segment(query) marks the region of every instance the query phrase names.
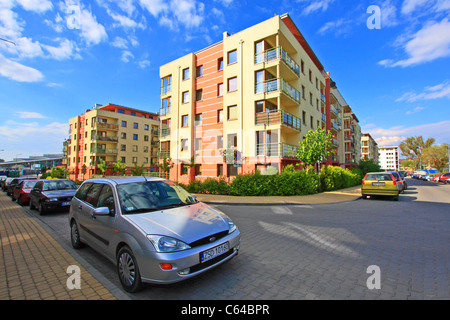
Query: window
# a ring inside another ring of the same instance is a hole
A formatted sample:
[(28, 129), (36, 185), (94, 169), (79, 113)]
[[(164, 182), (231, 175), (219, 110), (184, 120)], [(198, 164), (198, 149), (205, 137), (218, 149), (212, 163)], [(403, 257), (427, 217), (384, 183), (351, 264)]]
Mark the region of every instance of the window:
[(233, 51), (228, 52), (228, 65), (231, 64), (236, 63), (237, 61), (237, 50), (233, 50)]
[(120, 109), (118, 109), (117, 112), (121, 114), (124, 114), (126, 112), (124, 110)]
[(201, 164), (196, 164), (195, 167), (195, 176), (201, 176), (202, 174), (202, 170), (201, 166), (202, 168)]
[(93, 185), (86, 194), (85, 201), (95, 207), (97, 206), (98, 198), (99, 195), (103, 185), (101, 184), (93, 184)]
[(305, 72), (304, 71), (304, 62), (305, 61), (301, 60), (301, 71), (304, 75)]
[(218, 84), (218, 96), (223, 96), (223, 83), (219, 83), (221, 84)]
[(227, 148), (237, 148), (237, 134), (230, 134), (228, 135), (227, 136)]
[(219, 176), (223, 176), (223, 164), (218, 164), (217, 167), (217, 175)]
[(126, 133), (121, 133), (121, 139), (126, 139)]
[(188, 139), (182, 139), (181, 142), (181, 151), (188, 151)]
[(305, 88), (302, 84), (301, 90), (301, 94), (303, 99), (305, 99)]
[(196, 68), (196, 77), (199, 78), (197, 77), (202, 77), (203, 75), (203, 65), (199, 66)]
[(138, 152), (138, 146), (137, 145), (133, 145), (132, 147), (132, 151), (134, 152)]
[(228, 164), (227, 167), (228, 175), (229, 177), (233, 176), (237, 176), (238, 175), (237, 168), (236, 166), (235, 168), (233, 164)]
[(313, 106), (313, 95), (314, 94), (310, 93), (310, 105)]
[(302, 113), (302, 120), (304, 125), (306, 125), (306, 113), (304, 110)]
[(217, 147), (218, 149), (222, 149), (223, 147), (223, 136), (217, 136)]
[(313, 116), (310, 116), (310, 125), (311, 129), (315, 129), (313, 127), (314, 120), (313, 122)]
[(188, 127), (189, 123), (188, 122), (188, 115), (183, 115), (182, 118), (182, 127)]
[(228, 92), (236, 91), (237, 89), (237, 77), (232, 77), (234, 78), (229, 78), (228, 81)]
[(115, 210), (114, 199), (113, 193), (111, 187), (108, 185), (104, 185), (98, 198), (98, 201), (97, 206), (100, 207), (108, 207), (110, 210), (110, 215), (114, 215)]
[(144, 135), (144, 141), (149, 141), (149, 136), (148, 135)]
[(132, 163), (137, 163), (138, 161), (137, 157), (132, 157)]
[(188, 103), (189, 101), (189, 91), (186, 91), (182, 93), (182, 103)]
[(138, 129), (138, 123), (133, 123), (133, 127), (134, 129)]
[(133, 140), (138, 140), (138, 134), (133, 134)]
[(195, 117), (195, 121), (194, 125), (197, 126), (201, 126), (202, 124), (202, 114), (196, 114)]
[(237, 106), (235, 105), (233, 106), (229, 106), (228, 109), (228, 116), (227, 120), (236, 120), (238, 117), (237, 110)]
[(187, 175), (188, 173), (188, 168), (185, 164), (181, 164), (181, 175)]
[(121, 161), (122, 163), (126, 163), (126, 157), (121, 157)]
[(127, 121), (122, 121), (121, 126), (123, 127), (127, 127)]
[(218, 59), (218, 71), (224, 70), (223, 69), (223, 58), (224, 57)]
[(194, 143), (194, 151), (201, 151), (202, 149), (202, 138), (195, 138)]
[(189, 78), (189, 68), (185, 68), (184, 70), (183, 68), (182, 75), (182, 79), (184, 80), (188, 80)]
[(126, 151), (126, 145), (124, 145), (122, 144), (120, 148), (121, 148), (121, 151)]
[(144, 125), (144, 130), (148, 131), (149, 129), (149, 125), (147, 124)]
[(203, 99), (202, 95), (203, 91), (202, 89), (198, 89), (200, 90), (196, 90), (196, 101), (202, 101)]
[(221, 122), (223, 122), (223, 109), (219, 110), (218, 111), (218, 120), (219, 124)]
[(312, 84), (312, 72), (313, 71), (309, 70), (309, 80)]

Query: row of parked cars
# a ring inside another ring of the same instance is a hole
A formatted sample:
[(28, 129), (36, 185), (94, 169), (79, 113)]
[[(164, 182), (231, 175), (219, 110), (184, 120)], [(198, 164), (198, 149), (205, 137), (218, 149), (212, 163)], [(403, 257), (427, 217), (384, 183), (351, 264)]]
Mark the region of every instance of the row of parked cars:
[(398, 201), (400, 194), (407, 190), (407, 183), (403, 174), (403, 173), (396, 171), (391, 171), (389, 172), (375, 172), (367, 173), (363, 179), (362, 184), (362, 198), (365, 199), (369, 196), (371, 197), (376, 196), (391, 196), (393, 200)]
[(168, 180), (148, 177), (132, 177), (92, 179), (86, 181), (78, 188), (73, 181), (66, 179), (56, 179), (40, 180), (34, 177), (8, 178), (0, 178), (0, 186), (12, 199), (23, 205), (29, 204), (30, 209), (38, 209), (41, 215), (55, 209), (68, 208), (71, 244), (76, 250), (88, 245), (114, 263), (123, 288), (129, 292), (135, 292), (141, 289), (144, 283), (168, 284), (191, 278), (230, 260), (237, 255), (240, 247), (240, 233), (237, 227), (227, 215), (201, 202), (178, 185)]
[(439, 183), (443, 183), (450, 184), (450, 173), (448, 172), (444, 172), (446, 173), (441, 173), (421, 174), (416, 174), (412, 173), (411, 176), (412, 178), (426, 181), (430, 181)]

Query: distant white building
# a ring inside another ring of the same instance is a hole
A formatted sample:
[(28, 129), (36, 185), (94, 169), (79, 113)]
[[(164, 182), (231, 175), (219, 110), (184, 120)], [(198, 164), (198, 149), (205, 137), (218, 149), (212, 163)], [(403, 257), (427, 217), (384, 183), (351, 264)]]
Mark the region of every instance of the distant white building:
[(397, 171), (400, 169), (399, 160), (399, 148), (396, 146), (392, 146), (388, 147), (379, 147), (379, 164), (382, 170), (393, 171)]

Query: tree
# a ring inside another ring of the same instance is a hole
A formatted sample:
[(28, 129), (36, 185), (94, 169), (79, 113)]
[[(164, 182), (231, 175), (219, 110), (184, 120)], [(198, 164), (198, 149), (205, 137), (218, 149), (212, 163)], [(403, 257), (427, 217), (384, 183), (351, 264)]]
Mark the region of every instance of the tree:
[(124, 163), (122, 163), (121, 159), (119, 159), (111, 165), (113, 165), (113, 172), (116, 174), (120, 175), (124, 175), (126, 171), (127, 167), (128, 166)]
[(134, 163), (134, 168), (131, 169), (131, 172), (132, 176), (142, 176), (144, 172), (144, 164), (143, 164), (140, 166), (137, 165), (137, 163)]
[(67, 178), (68, 173), (68, 169), (60, 167), (53, 167), (51, 170), (50, 176), (55, 179), (63, 179)]
[(424, 143), (423, 136), (418, 136), (414, 137), (408, 137), (407, 139), (400, 143), (399, 147), (403, 155), (409, 159), (417, 160), (421, 165), (422, 159), (422, 150), (426, 148), (431, 147), (436, 140), (433, 138), (429, 138)]
[(171, 159), (171, 158), (164, 157), (162, 163), (157, 166), (165, 173), (169, 173), (170, 169), (172, 169), (174, 165)]
[(99, 160), (99, 164), (98, 162), (97, 167), (100, 171), (102, 175), (106, 175), (105, 174), (107, 167), (106, 163), (104, 159), (100, 158)]
[(438, 146), (433, 146), (423, 149), (422, 154), (422, 158), (423, 164), (431, 167), (436, 169), (440, 172), (442, 172), (444, 168), (447, 168), (449, 159), (448, 156), (449, 144), (443, 144)]
[(336, 152), (332, 146), (333, 135), (332, 133), (321, 128), (318, 128), (314, 131), (310, 130), (301, 142), (299, 142), (299, 147), (297, 151), (297, 158), (305, 164), (308, 165), (315, 165), (318, 161), (322, 161), (327, 159)]
[(361, 170), (362, 176), (364, 177), (366, 173), (371, 172), (377, 172), (381, 171), (381, 167), (376, 163), (375, 163), (373, 159), (362, 159), (356, 167), (357, 169)]

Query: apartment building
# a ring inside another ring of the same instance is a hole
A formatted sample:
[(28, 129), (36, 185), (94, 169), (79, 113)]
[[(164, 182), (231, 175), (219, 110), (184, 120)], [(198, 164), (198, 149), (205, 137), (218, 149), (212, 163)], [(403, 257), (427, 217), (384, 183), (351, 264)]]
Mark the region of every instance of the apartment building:
[(113, 104), (101, 105), (96, 104), (93, 109), (88, 109), (84, 114), (69, 119), (69, 137), (64, 143), (64, 159), (63, 163), (69, 170), (71, 179), (87, 179), (93, 175), (100, 173), (98, 166), (101, 158), (110, 166), (119, 160), (127, 165), (128, 174), (135, 165), (142, 166), (148, 171), (158, 171), (159, 129), (160, 122), (157, 114)]
[(379, 164), (382, 170), (391, 171), (397, 171), (400, 169), (399, 160), (399, 148), (396, 146), (389, 146), (385, 147), (379, 147)]
[(376, 142), (369, 133), (363, 133), (361, 137), (361, 159), (370, 159), (374, 161), (374, 163), (378, 163), (378, 159), (379, 153), (378, 146)]
[[(321, 127), (334, 132), (336, 147), (343, 146), (344, 134), (339, 138), (345, 112), (337, 102), (331, 110), (331, 79), (309, 45), (288, 14), (270, 19), (237, 33), (231, 35), (225, 32), (222, 41), (195, 53), (189, 54), (160, 67), (161, 89), (161, 147), (160, 160), (169, 157), (174, 165), (170, 172), (170, 179), (185, 183), (195, 179), (205, 179), (209, 177), (230, 177), (259, 170), (264, 173), (270, 167), (278, 171), (288, 164), (297, 163), (296, 155), (298, 144), (310, 129)], [(329, 159), (328, 163), (334, 163), (339, 164), (339, 159)]]

